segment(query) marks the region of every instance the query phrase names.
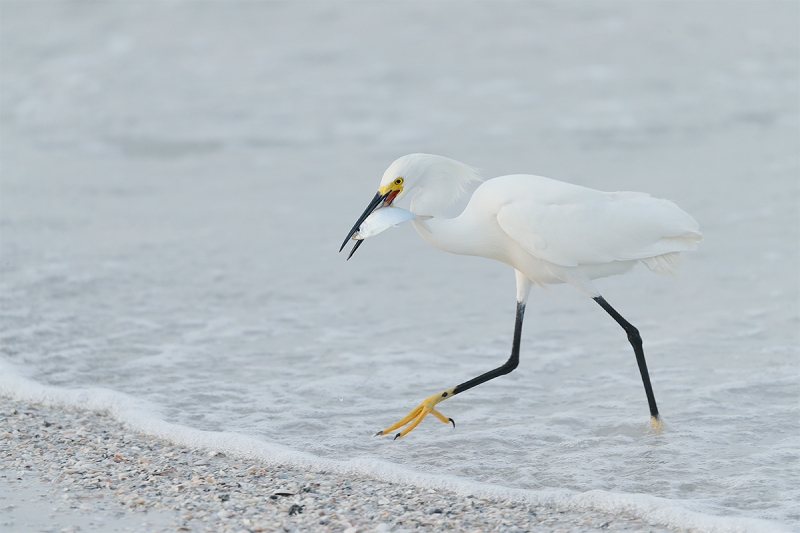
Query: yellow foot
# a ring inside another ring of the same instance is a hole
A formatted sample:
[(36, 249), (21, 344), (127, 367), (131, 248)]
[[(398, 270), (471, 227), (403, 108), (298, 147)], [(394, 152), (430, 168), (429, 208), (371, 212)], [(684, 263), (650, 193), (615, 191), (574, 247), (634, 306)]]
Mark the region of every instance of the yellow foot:
[(394, 439), (402, 437), (414, 429), (422, 420), (427, 414), (432, 414), (445, 424), (450, 423), (455, 427), (455, 423), (452, 418), (448, 418), (439, 412), (434, 408), (436, 404), (452, 396), (454, 387), (445, 391), (433, 395), (421, 402), (418, 406), (413, 409), (404, 417), (395, 423), (376, 434), (376, 436), (385, 435), (399, 428), (407, 425), (407, 427), (395, 435)]
[(660, 416), (651, 416), (651, 426), (650, 433), (659, 433), (663, 430), (664, 426), (663, 422)]

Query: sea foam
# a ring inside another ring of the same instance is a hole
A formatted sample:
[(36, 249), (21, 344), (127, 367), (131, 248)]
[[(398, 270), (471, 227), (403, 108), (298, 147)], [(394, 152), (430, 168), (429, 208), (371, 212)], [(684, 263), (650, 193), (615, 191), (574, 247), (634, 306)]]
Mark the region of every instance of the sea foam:
[(182, 446), (209, 451), (218, 451), (233, 456), (269, 464), (285, 464), (316, 471), (323, 470), (349, 476), (365, 476), (384, 481), (406, 484), (417, 488), (450, 490), (460, 495), (502, 499), (572, 510), (593, 510), (616, 516), (635, 517), (657, 525), (710, 533), (776, 533), (790, 530), (775, 522), (750, 518), (712, 516), (683, 508), (679, 502), (644, 494), (629, 494), (598, 490), (581, 492), (565, 489), (531, 490), (510, 488), (494, 484), (477, 482), (454, 476), (429, 474), (384, 461), (364, 458), (344, 461), (319, 457), (243, 434), (220, 431), (207, 431), (167, 422), (161, 418), (159, 408), (151, 403), (114, 390), (99, 388), (72, 389), (41, 384), (24, 376), (14, 365), (0, 359), (0, 394), (29, 403), (107, 413), (131, 430)]

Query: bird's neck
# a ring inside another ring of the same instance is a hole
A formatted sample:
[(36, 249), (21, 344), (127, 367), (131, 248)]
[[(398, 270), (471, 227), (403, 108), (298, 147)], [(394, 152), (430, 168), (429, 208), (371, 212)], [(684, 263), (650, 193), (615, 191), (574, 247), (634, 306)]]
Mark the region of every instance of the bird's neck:
[(462, 215), (453, 220), (444, 216), (445, 211), (459, 201), (469, 189), (471, 183), (481, 181), (476, 170), (456, 161), (435, 156), (421, 154), (411, 158), (408, 162), (407, 174), (415, 177), (416, 192), (412, 195), (409, 210), (420, 218), (414, 221), (415, 228), (422, 237), (433, 246), (452, 253), (475, 255), (470, 246), (470, 230), (474, 229)]
[(449, 219), (441, 216), (436, 216), (426, 220), (413, 220), (413, 224), (417, 232), (430, 244), (435, 247), (447, 252), (464, 255), (481, 255), (480, 250), (474, 249), (479, 239), (474, 238), (480, 234), (480, 228), (475, 228), (463, 217)]
[(442, 217), (442, 213), (462, 195), (461, 184), (452, 180), (426, 180), (420, 186), (420, 188), (413, 197), (410, 204), (410, 211), (419, 216), (423, 216)]
[(447, 209), (463, 197), (472, 182), (480, 181), (476, 170), (456, 161), (432, 156), (421, 157), (419, 160), (412, 160), (408, 169), (408, 174), (417, 176), (415, 185), (418, 189), (413, 195), (410, 205), (410, 209), (415, 215), (440, 217)]

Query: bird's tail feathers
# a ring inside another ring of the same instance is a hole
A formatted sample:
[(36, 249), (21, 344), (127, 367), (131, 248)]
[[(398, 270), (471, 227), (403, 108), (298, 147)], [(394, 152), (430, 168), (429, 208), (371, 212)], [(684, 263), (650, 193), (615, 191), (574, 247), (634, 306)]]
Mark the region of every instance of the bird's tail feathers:
[(641, 262), (645, 264), (650, 270), (656, 273), (675, 277), (682, 261), (680, 256), (680, 252), (672, 252), (664, 254), (641, 259)]
[(703, 238), (702, 234), (698, 231), (694, 230), (689, 230), (679, 236), (671, 237), (663, 237), (654, 248), (660, 248), (664, 253), (647, 257), (639, 257), (639, 260), (645, 264), (650, 270), (656, 273), (663, 274), (675, 277), (678, 269), (682, 263), (681, 252), (696, 250), (698, 244)]

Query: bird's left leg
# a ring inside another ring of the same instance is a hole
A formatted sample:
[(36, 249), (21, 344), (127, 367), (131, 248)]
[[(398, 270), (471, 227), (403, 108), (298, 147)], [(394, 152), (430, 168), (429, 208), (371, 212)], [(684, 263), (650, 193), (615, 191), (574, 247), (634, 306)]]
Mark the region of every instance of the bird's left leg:
[(434, 408), (437, 404), (453, 396), (497, 377), (510, 373), (518, 366), (522, 327), (526, 302), (532, 283), (517, 271), (517, 306), (514, 335), (511, 354), (506, 363), (501, 366), (456, 386), (431, 396), (427, 398), (400, 420), (376, 434), (376, 436), (385, 435), (407, 425), (404, 429), (395, 435), (395, 439), (403, 437), (417, 426), (426, 415), (432, 414), (445, 424), (449, 422), (455, 427), (455, 423), (452, 418), (447, 418)]
[(519, 362), (519, 352), (523, 319), (525, 310), (525, 303), (517, 302), (517, 308), (515, 329), (511, 355), (505, 364), (456, 386), (431, 396), (426, 399), (404, 417), (392, 425), (378, 432), (376, 436), (385, 435), (408, 424), (403, 430), (395, 435), (395, 439), (403, 437), (417, 426), (426, 415), (432, 414), (445, 423), (451, 422), (455, 428), (455, 423), (451, 418), (447, 418), (434, 408), (437, 404), (458, 394), (492, 379), (509, 373), (517, 367)]
[(413, 409), (404, 417), (385, 429), (378, 432), (376, 436), (385, 435), (408, 424), (403, 430), (395, 435), (395, 439), (402, 437), (414, 429), (422, 420), (427, 414), (432, 414), (445, 424), (450, 423), (455, 427), (455, 421), (451, 418), (447, 418), (434, 408), (437, 404), (452, 396), (456, 387), (444, 391), (430, 396)]

